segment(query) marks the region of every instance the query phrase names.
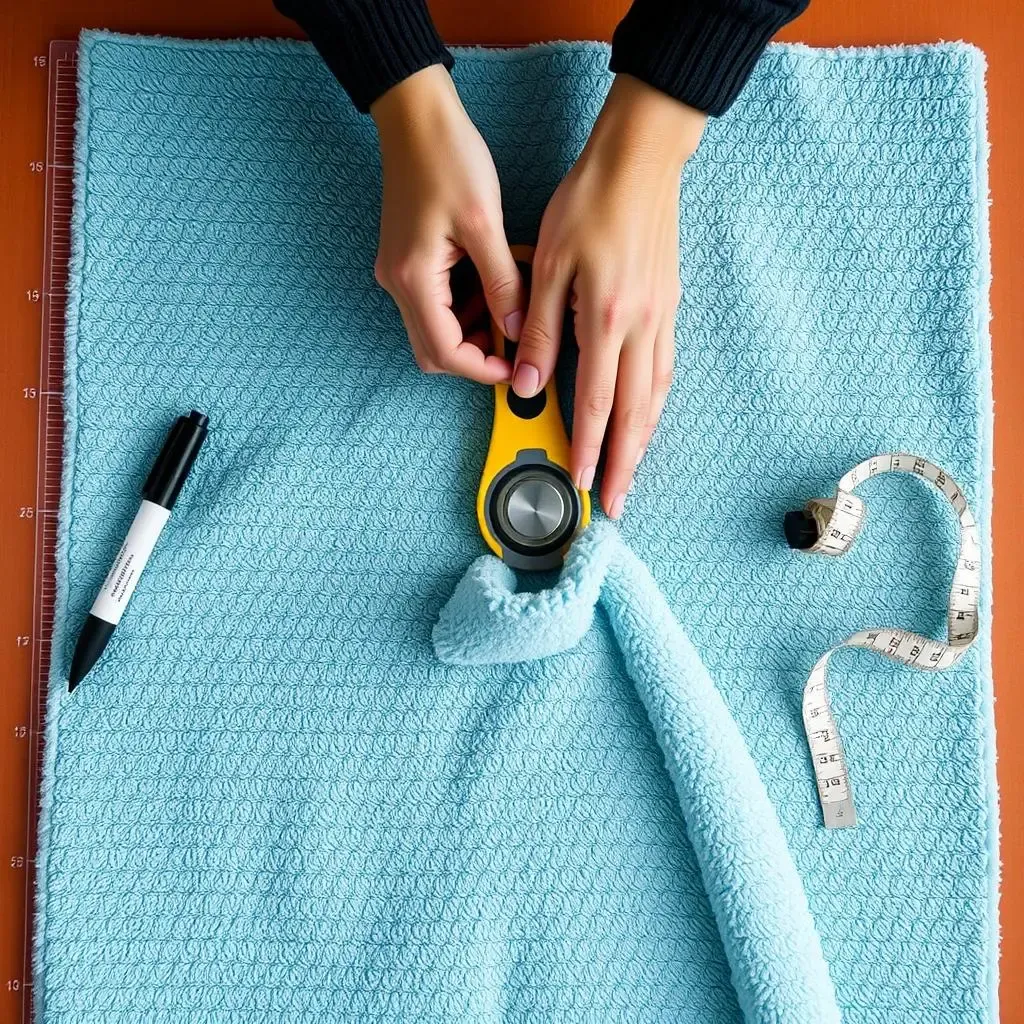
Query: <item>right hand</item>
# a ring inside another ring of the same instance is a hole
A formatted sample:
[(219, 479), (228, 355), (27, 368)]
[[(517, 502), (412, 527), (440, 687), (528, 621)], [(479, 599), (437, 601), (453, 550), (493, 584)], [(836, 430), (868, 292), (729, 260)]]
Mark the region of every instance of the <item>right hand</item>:
[(375, 277), (399, 308), (417, 364), (424, 372), (453, 374), (487, 384), (510, 381), (511, 364), (492, 353), (490, 333), (467, 326), (476, 319), (472, 310), (453, 310), (450, 269), (467, 255), (479, 274), (487, 309), (509, 339), (518, 340), (526, 305), (523, 283), (505, 235), (498, 178), (489, 149), (463, 107), (448, 72), (440, 64), (423, 69), (386, 92), (370, 108), (379, 132), (383, 174), (383, 193), (379, 248), (375, 266)]

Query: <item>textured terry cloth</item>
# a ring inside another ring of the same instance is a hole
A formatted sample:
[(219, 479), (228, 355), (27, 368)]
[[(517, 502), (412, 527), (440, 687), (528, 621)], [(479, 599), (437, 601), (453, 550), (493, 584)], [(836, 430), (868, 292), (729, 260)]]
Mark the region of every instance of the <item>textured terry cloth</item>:
[[(723, 721), (729, 751), (749, 751), (794, 860), (844, 1021), (958, 1024), (996, 1019), (996, 817), (987, 618), (980, 645), (953, 672), (927, 676), (854, 651), (833, 658), (832, 683), (862, 823), (856, 830), (823, 830), (800, 720), (802, 682), (820, 652), (855, 627), (895, 622), (940, 635), (956, 545), (952, 515), (917, 480), (880, 478), (862, 486), (870, 517), (854, 552), (837, 562), (794, 555), (780, 540), (783, 511), (831, 490), (842, 472), (870, 453), (903, 448), (931, 456), (960, 480), (988, 538), (990, 445), (983, 59), (964, 45), (845, 52), (771, 47), (733, 110), (712, 126), (685, 174), (677, 381), (631, 497), (619, 540), (594, 529), (552, 591), (516, 603), (476, 532), (474, 498), (489, 434), (490, 390), (417, 372), (392, 303), (372, 282), (380, 179), (372, 124), (357, 114), (310, 46), (272, 43), (183, 43), (88, 34), (83, 39), (67, 377), (67, 460), (59, 536), (59, 616), (46, 751), (36, 947), (38, 1005), (44, 1022), (404, 1020), (739, 1021), (784, 998), (774, 954), (738, 977), (737, 939), (757, 958), (777, 936), (755, 931), (763, 917), (716, 919), (729, 900), (771, 912), (760, 891), (793, 892), (783, 852), (770, 859), (780, 878), (732, 878), (717, 822), (753, 829), (772, 819), (756, 786), (693, 811), (738, 764), (710, 772), (685, 727), (686, 698), (701, 698), (700, 729)], [(608, 82), (606, 47), (585, 44), (456, 54), (459, 90), (496, 156), (511, 240), (532, 242), (546, 198), (580, 149)], [(77, 628), (136, 508), (139, 485), (172, 417), (194, 406), (210, 413), (212, 432), (106, 657), (70, 698), (60, 687)], [(507, 664), (502, 607), (547, 608), (578, 578), (571, 637), (548, 620), (549, 657)], [(458, 608), (482, 621), (475, 648), (450, 629)], [(679, 661), (651, 665), (647, 613), (658, 617), (657, 651), (679, 650)], [(465, 603), (480, 573), (490, 573), (493, 601)]]
[(598, 595), (602, 593), (612, 633), (619, 645), (626, 676), (633, 680), (664, 757), (716, 922), (745, 1021), (839, 1022), (839, 1015), (822, 952), (807, 911), (806, 901), (777, 819), (740, 734), (702, 664), (648, 572), (605, 522), (589, 528), (575, 543), (559, 583), (549, 591), (516, 593), (515, 574), (495, 556), (483, 556), (472, 566), (443, 610), (432, 636), (439, 656), (451, 664), (478, 665), (533, 660), (570, 650), (590, 627)]

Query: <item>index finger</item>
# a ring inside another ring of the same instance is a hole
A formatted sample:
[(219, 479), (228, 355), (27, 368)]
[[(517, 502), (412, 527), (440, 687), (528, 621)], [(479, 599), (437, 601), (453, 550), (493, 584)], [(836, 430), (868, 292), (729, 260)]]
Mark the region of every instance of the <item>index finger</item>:
[(409, 289), (406, 296), (407, 306), (421, 340), (432, 361), (445, 372), (486, 384), (506, 383), (511, 373), (511, 365), (508, 360), (485, 352), (471, 341), (464, 339), (462, 327), (450, 305), (450, 287), (445, 286), (446, 295), (420, 282)]
[[(592, 484), (614, 399), (621, 341), (608, 336), (587, 337), (585, 333), (580, 340), (580, 351), (577, 369), (572, 442), (572, 474), (577, 487), (586, 491)], [(581, 329), (587, 331), (585, 323)]]

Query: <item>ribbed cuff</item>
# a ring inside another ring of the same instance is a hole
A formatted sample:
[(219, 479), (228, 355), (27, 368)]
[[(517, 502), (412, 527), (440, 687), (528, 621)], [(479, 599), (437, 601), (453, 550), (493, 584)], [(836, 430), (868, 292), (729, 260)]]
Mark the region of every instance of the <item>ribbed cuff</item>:
[(810, 0), (729, 0), (723, 2), (636, 0), (613, 35), (610, 70), (630, 74), (694, 108), (716, 116), (725, 112), (741, 91), (768, 41), (778, 29), (805, 10)]
[(391, 87), (425, 67), (440, 63), (450, 70), (455, 62), (437, 32), (424, 0), (274, 0), (279, 11), (297, 21), (306, 32), (359, 111), (366, 113), (371, 104)]

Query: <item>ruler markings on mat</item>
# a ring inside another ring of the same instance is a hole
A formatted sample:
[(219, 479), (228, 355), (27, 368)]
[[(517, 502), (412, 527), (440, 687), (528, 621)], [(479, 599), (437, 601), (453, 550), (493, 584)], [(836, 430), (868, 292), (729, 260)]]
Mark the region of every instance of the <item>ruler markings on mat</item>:
[(26, 879), (21, 1021), (25, 1024), (33, 1022), (32, 958), (38, 822), (39, 818), (46, 708), (56, 594), (56, 541), (62, 470), (64, 416), (63, 412), (65, 305), (70, 251), (74, 136), (77, 101), (77, 44), (72, 41), (52, 41), (48, 53), (48, 85), (40, 371), (39, 377), (34, 575), (26, 842)]

